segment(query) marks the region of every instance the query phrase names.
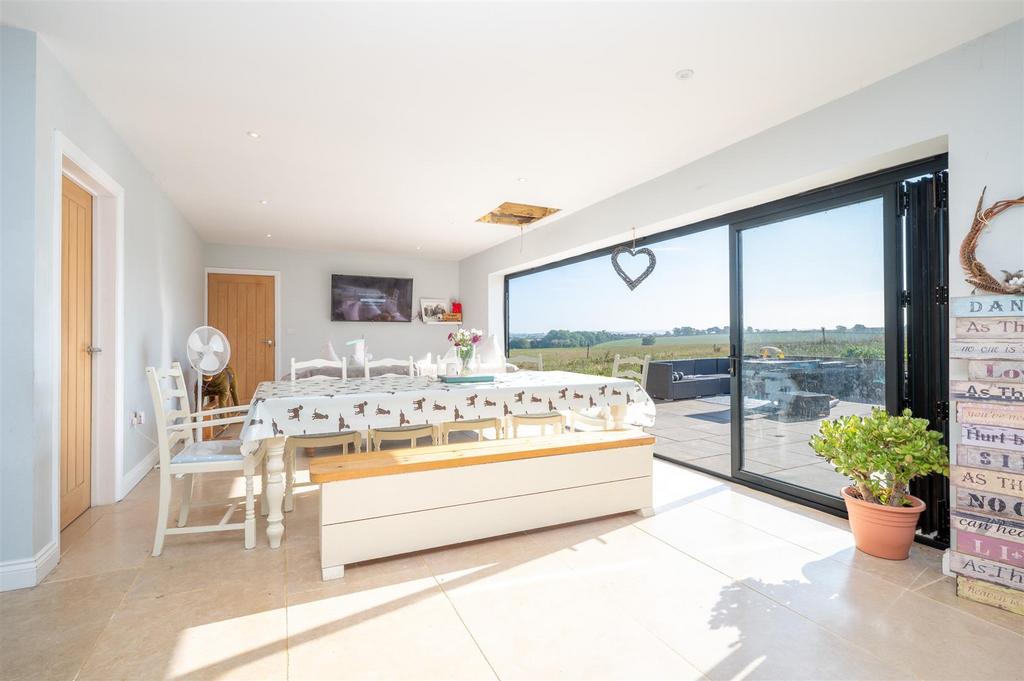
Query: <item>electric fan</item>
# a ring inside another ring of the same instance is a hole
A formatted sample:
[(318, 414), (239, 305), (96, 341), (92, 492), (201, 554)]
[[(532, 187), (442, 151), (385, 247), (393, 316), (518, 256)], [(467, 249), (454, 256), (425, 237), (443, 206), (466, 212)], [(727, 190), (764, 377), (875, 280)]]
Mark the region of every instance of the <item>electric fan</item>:
[[(202, 392), (203, 376), (213, 376), (218, 374), (226, 368), (230, 355), (230, 344), (226, 336), (216, 328), (209, 326), (202, 326), (195, 329), (190, 335), (187, 342), (187, 358), (193, 369), (199, 374), (196, 384), (196, 411), (202, 411)], [(197, 429), (198, 439), (202, 440), (202, 429)]]

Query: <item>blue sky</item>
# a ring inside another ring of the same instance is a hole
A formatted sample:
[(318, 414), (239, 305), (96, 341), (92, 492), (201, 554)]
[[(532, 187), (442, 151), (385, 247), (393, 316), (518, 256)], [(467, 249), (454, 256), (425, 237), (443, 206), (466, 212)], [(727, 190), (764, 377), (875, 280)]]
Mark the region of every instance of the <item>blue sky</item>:
[[(744, 231), (743, 235), (745, 324), (757, 328), (786, 329), (833, 328), (837, 325), (883, 326), (882, 200), (872, 200)], [(545, 332), (550, 329), (629, 331), (667, 330), (678, 326), (709, 327), (729, 324), (728, 229), (722, 227), (652, 245), (657, 258), (656, 270), (633, 292), (616, 275), (607, 256), (511, 280), (510, 285), (510, 332), (515, 333)], [(619, 260), (629, 274), (639, 274), (647, 259), (625, 256)]]

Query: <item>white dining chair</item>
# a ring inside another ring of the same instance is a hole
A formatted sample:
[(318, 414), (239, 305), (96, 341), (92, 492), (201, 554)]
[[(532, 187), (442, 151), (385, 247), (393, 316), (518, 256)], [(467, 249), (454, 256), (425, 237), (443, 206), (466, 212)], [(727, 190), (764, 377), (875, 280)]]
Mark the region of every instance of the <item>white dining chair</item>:
[[(240, 440), (195, 441), (194, 431), (210, 426), (243, 423), (247, 415), (224, 416), (232, 412), (248, 411), (250, 405), (240, 405), (191, 413), (184, 376), (180, 364), (175, 361), (170, 369), (146, 368), (155, 415), (159, 456), (159, 503), (153, 551), (154, 556), (161, 555), (166, 535), (244, 529), (244, 544), (247, 549), (255, 547), (255, 513), (254, 476), (262, 461), (262, 449), (251, 456), (242, 455)], [(246, 492), (244, 522), (228, 523), (237, 506), (233, 502), (216, 525), (186, 526), (190, 509), (194, 505), (207, 506), (213, 503), (192, 504), (192, 491), (195, 474), (238, 471), (244, 475)], [(167, 528), (172, 492), (171, 484), (174, 476), (185, 479), (177, 527)], [(170, 381), (171, 388), (163, 388)], [(208, 420), (202, 419), (209, 416), (215, 417)]]
[(326, 359), (317, 359), (302, 361), (298, 361), (292, 356), (290, 377), (292, 381), (297, 380), (297, 370), (310, 369), (313, 371), (307, 372), (310, 376), (321, 375), (335, 377), (334, 373), (322, 371), (328, 369), (340, 369), (342, 379), (347, 381), (347, 358), (343, 358), (337, 361)]
[(433, 354), (429, 351), (424, 357), (414, 362), (415, 375), (420, 376), (424, 376), (437, 377), (437, 367), (433, 360)]
[[(415, 363), (411, 355), (405, 359), (385, 358), (364, 362), (364, 378), (368, 379), (371, 378), (370, 370), (373, 368), (384, 367), (392, 367), (394, 368), (403, 367), (409, 377), (415, 376)], [(390, 372), (382, 375), (402, 375)]]
[[(626, 357), (621, 357), (618, 353), (614, 357), (612, 371), (612, 377), (617, 378), (631, 378), (638, 381), (641, 387), (646, 391), (646, 385), (649, 366), (651, 355), (647, 354), (642, 358), (634, 356)], [(622, 367), (631, 365), (635, 365), (639, 367), (639, 371), (632, 369)]]

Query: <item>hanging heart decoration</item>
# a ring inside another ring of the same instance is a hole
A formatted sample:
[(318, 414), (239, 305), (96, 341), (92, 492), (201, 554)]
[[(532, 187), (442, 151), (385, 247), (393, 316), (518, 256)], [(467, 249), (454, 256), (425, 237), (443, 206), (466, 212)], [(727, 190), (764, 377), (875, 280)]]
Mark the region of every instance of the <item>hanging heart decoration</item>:
[[(611, 257), (613, 267), (620, 278), (622, 278), (630, 290), (634, 290), (654, 271), (656, 264), (656, 257), (652, 250), (648, 248), (629, 248), (622, 246), (613, 250)], [(644, 255), (648, 257), (648, 263), (646, 268), (638, 277), (634, 278), (630, 277), (623, 269), (619, 262), (619, 257), (624, 254), (633, 257)]]

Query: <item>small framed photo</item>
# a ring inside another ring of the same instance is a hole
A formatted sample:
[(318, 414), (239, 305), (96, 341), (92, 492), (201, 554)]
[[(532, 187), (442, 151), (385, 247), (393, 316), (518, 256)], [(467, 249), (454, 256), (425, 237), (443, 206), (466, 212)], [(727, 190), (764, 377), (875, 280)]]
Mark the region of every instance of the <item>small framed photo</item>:
[(441, 299), (420, 298), (420, 302), (422, 319), (425, 323), (433, 323), (442, 322), (444, 315), (448, 313), (448, 301)]

